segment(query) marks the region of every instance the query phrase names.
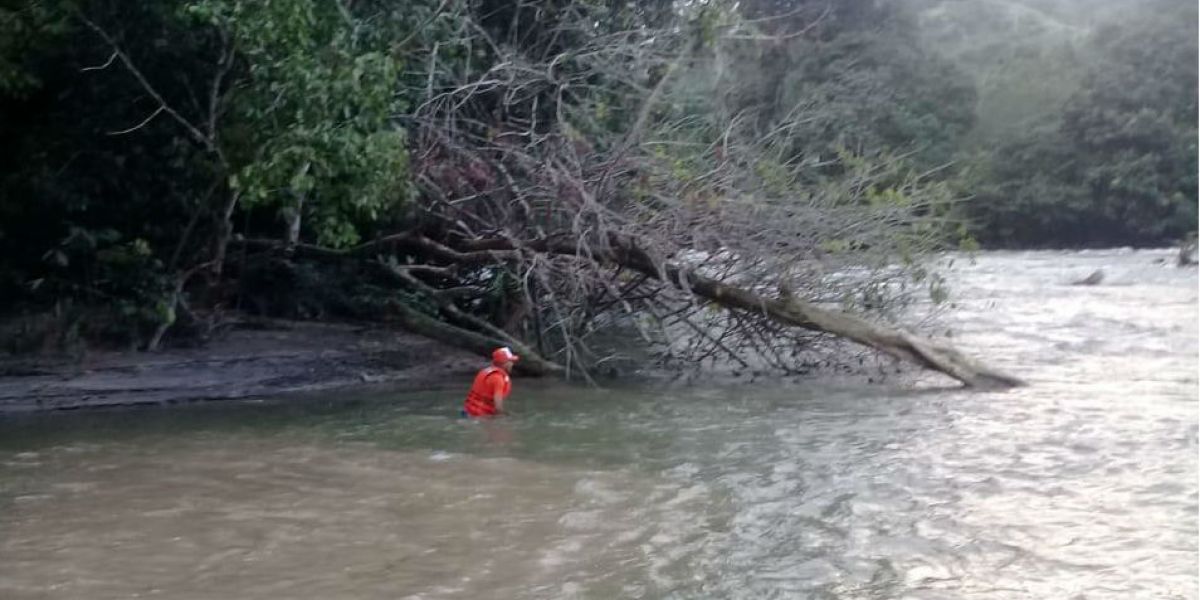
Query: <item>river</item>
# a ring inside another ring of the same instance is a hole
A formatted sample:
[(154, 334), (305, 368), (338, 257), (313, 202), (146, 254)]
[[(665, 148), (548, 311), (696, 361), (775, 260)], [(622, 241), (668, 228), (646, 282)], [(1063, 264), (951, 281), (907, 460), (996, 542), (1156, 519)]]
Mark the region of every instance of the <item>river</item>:
[[(968, 393), (935, 378), (870, 384), (853, 380), (591, 389), (518, 380), (512, 418), (481, 424), (453, 418), (462, 392), (340, 394), (296, 400), (1, 417), (0, 424), (0, 597), (8, 600), (140, 598), (200, 599), (697, 598), (931, 599), (1193, 599), (1197, 597), (1197, 270), (1174, 268), (1169, 251), (983, 253), (973, 262), (960, 257), (950, 275), (956, 308), (944, 318), (960, 347), (1031, 382), (1025, 389)], [(1098, 287), (1067, 286), (1100, 267), (1107, 275)]]

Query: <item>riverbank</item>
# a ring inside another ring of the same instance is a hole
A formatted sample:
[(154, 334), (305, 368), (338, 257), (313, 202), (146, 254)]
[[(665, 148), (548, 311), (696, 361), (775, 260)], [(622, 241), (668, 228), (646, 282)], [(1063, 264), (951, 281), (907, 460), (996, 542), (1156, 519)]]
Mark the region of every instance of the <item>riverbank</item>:
[(381, 385), (403, 389), (433, 388), (466, 380), (482, 361), (470, 353), (406, 332), (358, 325), (274, 320), (259, 322), (255, 328), (237, 328), (201, 347), (169, 349), (154, 353), (119, 351), (90, 351), (77, 357), (0, 356), (0, 413), (142, 405), (161, 405), (205, 400), (254, 398), (341, 388)]

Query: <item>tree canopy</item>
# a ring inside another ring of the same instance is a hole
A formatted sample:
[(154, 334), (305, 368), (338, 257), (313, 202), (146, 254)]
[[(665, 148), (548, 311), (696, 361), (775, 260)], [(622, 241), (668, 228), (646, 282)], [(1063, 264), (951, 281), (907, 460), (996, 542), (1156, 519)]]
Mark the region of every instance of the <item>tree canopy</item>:
[[(1197, 228), (1196, 158), (1197, 15), (1195, 3), (1161, 0), (1148, 3), (1099, 2), (1085, 11), (1071, 3), (933, 3), (927, 25), (933, 43), (975, 74), (980, 95), (978, 128), (968, 138), (976, 148), (966, 148), (964, 192), (975, 197), (966, 210), (974, 234), (986, 244), (1057, 247), (1172, 244)], [(970, 38), (961, 33), (972, 21), (985, 31), (969, 28)]]

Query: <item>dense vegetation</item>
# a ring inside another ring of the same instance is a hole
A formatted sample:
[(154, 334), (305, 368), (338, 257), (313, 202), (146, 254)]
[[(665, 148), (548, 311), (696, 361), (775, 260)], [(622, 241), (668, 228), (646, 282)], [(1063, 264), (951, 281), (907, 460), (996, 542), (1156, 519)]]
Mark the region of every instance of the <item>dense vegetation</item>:
[[(977, 237), (986, 244), (1057, 247), (1170, 244), (1195, 230), (1197, 217), (1197, 68), (1197, 6), (1193, 3), (1159, 0), (1154, 2), (1089, 4), (1088, 11), (1069, 11), (1070, 3), (1042, 3), (972, 6), (971, 1), (952, 8), (972, 10), (975, 23), (1009, 23), (988, 33), (968, 29), (972, 39), (952, 38), (950, 31), (962, 32), (968, 21), (943, 22), (954, 17), (939, 12), (942, 21), (928, 24), (934, 46), (942, 48), (976, 78), (980, 94), (980, 123), (963, 153), (976, 153), (965, 161), (965, 190), (976, 197), (967, 210)], [(985, 22), (977, 16), (989, 8), (996, 12)]]
[[(710, 359), (804, 371), (825, 333), (845, 334), (845, 323), (824, 321), (812, 302), (893, 321), (914, 298), (944, 298), (941, 280), (920, 261), (927, 252), (976, 239), (1004, 244), (1166, 243), (1193, 228), (1195, 217), (1195, 63), (1195, 22), (1162, 15), (1068, 41), (1083, 59), (1065, 58), (1061, 108), (1042, 110), (1034, 126), (997, 127), (984, 108), (996, 104), (976, 65), (937, 35), (938, 2), (783, 0), (690, 3), (581, 0), (171, 0), (136, 3), (107, 0), (6, 0), (0, 7), (0, 129), (8, 151), (0, 161), (0, 312), (23, 316), (5, 337), (13, 349), (94, 336), (155, 349), (163, 339), (204, 338), (237, 311), (307, 318), (346, 317), (386, 320), (473, 348), (505, 341), (541, 358), (530, 369), (585, 368), (604, 362), (606, 334), (630, 331), (663, 361)], [(767, 296), (779, 299), (778, 312), (751, 308)], [(848, 337), (908, 359), (882, 341)]]

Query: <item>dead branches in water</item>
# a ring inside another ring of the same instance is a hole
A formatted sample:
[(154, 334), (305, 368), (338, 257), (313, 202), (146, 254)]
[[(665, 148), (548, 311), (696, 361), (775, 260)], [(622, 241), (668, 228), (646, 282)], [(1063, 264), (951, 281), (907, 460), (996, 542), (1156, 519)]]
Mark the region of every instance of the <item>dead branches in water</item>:
[[(609, 251), (592, 254), (588, 260), (611, 269), (630, 269), (669, 283), (675, 288), (749, 317), (732, 330), (722, 332), (719, 340), (687, 317), (680, 319), (732, 359), (741, 361), (738, 354), (723, 344), (722, 338), (753, 338), (754, 322), (764, 320), (817, 332), (835, 335), (914, 364), (943, 373), (971, 387), (1009, 387), (1023, 384), (1019, 379), (981, 365), (954, 349), (902, 330), (873, 323), (850, 313), (828, 310), (788, 295), (772, 298), (701, 275), (672, 263), (657, 263), (633, 241), (614, 235)], [(526, 246), (530, 251), (579, 257), (561, 246), (537, 243)], [(505, 242), (475, 242), (475, 246), (505, 247)], [(766, 352), (771, 345), (765, 344), (756, 351)]]

